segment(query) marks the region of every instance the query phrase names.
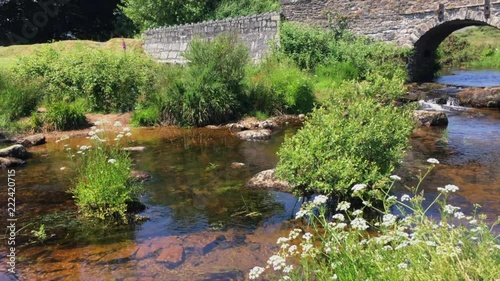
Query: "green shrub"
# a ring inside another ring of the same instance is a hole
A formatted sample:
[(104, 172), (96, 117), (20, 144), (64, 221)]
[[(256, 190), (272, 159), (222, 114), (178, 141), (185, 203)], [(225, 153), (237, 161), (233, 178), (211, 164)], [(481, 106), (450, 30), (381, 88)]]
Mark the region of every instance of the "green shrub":
[(71, 52), (62, 52), (46, 46), (33, 54), (20, 59), (13, 70), (15, 74), (23, 79), (29, 79), (42, 78), (44, 82), (44, 90), (46, 94), (46, 101), (50, 103), (59, 101), (72, 102), (79, 98), (85, 98), (91, 110), (97, 112), (125, 112), (133, 109), (139, 96), (148, 91), (150, 72), (154, 67), (154, 63), (140, 53), (130, 52), (126, 54), (117, 54), (110, 51), (105, 51), (97, 49), (76, 48)]
[(372, 98), (360, 98), (348, 101), (341, 100), (332, 100), (326, 104), (327, 108), (315, 110), (302, 129), (295, 136), (286, 139), (278, 153), (280, 158), (277, 168), (277, 174), (280, 178), (288, 181), (296, 187), (296, 191), (300, 193), (312, 191), (340, 198), (350, 197), (351, 189), (354, 184), (361, 183), (369, 185), (373, 197), (377, 197), (384, 186), (384, 181), (394, 169), (402, 157), (407, 146), (413, 123), (408, 112), (400, 108), (382, 105)]
[[(86, 108), (86, 102), (81, 99), (74, 102), (69, 103), (65, 102), (56, 102), (52, 104), (48, 107), (47, 112), (44, 117), (44, 121), (49, 128), (56, 130), (68, 130), (81, 128), (87, 124), (87, 121), (85, 116)], [(39, 120), (34, 120), (37, 122)]]
[(109, 144), (109, 141), (103, 142), (105, 133), (94, 130), (90, 133), (94, 142), (92, 146), (81, 146), (76, 153), (70, 149), (68, 153), (76, 165), (77, 175), (75, 187), (70, 190), (81, 214), (86, 217), (97, 218), (103, 220), (111, 220), (126, 223), (128, 222), (127, 209), (131, 204), (138, 201), (138, 195), (141, 190), (130, 181), (132, 161), (128, 153), (122, 149), (122, 139), (131, 136), (127, 128), (116, 137), (115, 144)]
[(136, 108), (132, 116), (132, 120), (131, 121), (133, 126), (154, 126), (160, 124), (161, 116), (161, 109), (156, 105), (149, 105), (151, 106), (140, 108)]
[(239, 41), (234, 34), (224, 34), (210, 41), (193, 40), (184, 55), (189, 61), (186, 76), (169, 85), (167, 92), (163, 97), (163, 122), (187, 126), (201, 126), (222, 123), (237, 117), (241, 114), (240, 110), (245, 97), (245, 69), (249, 59), (247, 50), (243, 43)]
[(11, 75), (8, 75), (0, 73), (0, 111), (2, 114), (6, 114), (11, 121), (17, 120), (20, 118), (28, 116), (35, 110), (40, 100), (40, 88), (41, 86), (38, 79), (27, 81), (21, 79), (17, 79)]
[(315, 99), (312, 82), (307, 73), (300, 70), (292, 64), (285, 61), (280, 61), (270, 58), (255, 69), (250, 78), (249, 102), (251, 110), (257, 110), (272, 115), (287, 113), (297, 114), (298, 113), (307, 113), (311, 111), (314, 105)]
[(281, 52), (291, 59), (302, 69), (313, 69), (331, 55), (332, 47), (334, 40), (333, 35), (329, 33), (326, 29), (324, 30), (309, 26), (304, 24), (290, 23), (282, 23), (280, 29), (280, 48)]

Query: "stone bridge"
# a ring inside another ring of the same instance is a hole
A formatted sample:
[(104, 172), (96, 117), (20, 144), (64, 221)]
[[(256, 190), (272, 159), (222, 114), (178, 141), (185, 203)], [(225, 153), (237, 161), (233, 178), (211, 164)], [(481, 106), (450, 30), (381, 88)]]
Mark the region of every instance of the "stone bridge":
[[(424, 0), (281, 0), (281, 18), (290, 21), (294, 21), (327, 27), (342, 20), (347, 24), (347, 28), (355, 33), (369, 36), (379, 40), (413, 48), (414, 52), (407, 63), (411, 81), (429, 81), (433, 79), (437, 46), (454, 31), (469, 26), (480, 26), (489, 25), (500, 29), (500, 0), (444, 0), (440, 1)], [(181, 53), (186, 50), (189, 41), (194, 37), (213, 38), (222, 32), (236, 32), (248, 46), (252, 58), (256, 63), (266, 55), (278, 37), (280, 16), (276, 13), (257, 15), (178, 26), (153, 29), (145, 32), (145, 50), (159, 61), (179, 63), (186, 62)]]
[(408, 69), (411, 81), (428, 81), (433, 79), (433, 72), (436, 56), (436, 50), (440, 43), (454, 31), (469, 26), (480, 26), (489, 25), (500, 29), (500, 1), (480, 0), (444, 0), (440, 1), (424, 0), (407, 1), (403, 0), (281, 0), (282, 14), (285, 20), (302, 22), (326, 27), (338, 23), (340, 19), (347, 24), (347, 28), (355, 33), (369, 36), (382, 41), (395, 43), (399, 45), (414, 48), (414, 53), (409, 61)]

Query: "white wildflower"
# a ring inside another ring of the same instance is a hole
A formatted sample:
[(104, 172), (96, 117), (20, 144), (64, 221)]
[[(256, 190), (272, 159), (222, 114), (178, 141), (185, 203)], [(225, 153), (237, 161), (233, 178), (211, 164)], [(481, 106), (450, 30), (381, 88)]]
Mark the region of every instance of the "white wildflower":
[(275, 271), (281, 270), (282, 269), (286, 266), (286, 262), (285, 259), (278, 255), (274, 255), (269, 258), (267, 263), (271, 266), (272, 266)]
[(332, 220), (333, 219), (340, 221), (344, 221), (345, 219), (344, 215), (342, 214), (336, 214), (332, 216)]
[(132, 135), (132, 133), (128, 132), (124, 135), (127, 137), (131, 137)]
[(296, 228), (298, 229), (291, 230), (289, 235), (290, 239), (294, 239), (298, 238), (300, 234), (302, 231), (303, 230)]
[(405, 194), (401, 196), (401, 200), (402, 202), (406, 201), (410, 201), (411, 197), (407, 194)]
[(426, 241), (426, 245), (433, 247), (436, 247), (437, 245), (437, 243), (433, 241)]
[(328, 199), (328, 197), (323, 195), (319, 195), (314, 198), (313, 204), (318, 205), (326, 203)]
[(116, 139), (120, 139), (124, 137), (124, 135), (122, 134), (118, 134), (116, 137)]
[(383, 217), (383, 221), (381, 225), (387, 227), (393, 226), (397, 219), (397, 218), (398, 217), (392, 214), (385, 214)]
[(80, 147), (81, 152), (82, 151), (85, 151), (91, 148), (90, 146), (84, 146), (86, 145)]
[(131, 131), (129, 127), (124, 127), (123, 130), (125, 132), (130, 132)]
[(349, 209), (351, 205), (349, 202), (343, 201), (339, 203), (336, 209), (338, 211), (345, 211)]
[(287, 266), (283, 269), (284, 274), (285, 273), (290, 273), (293, 269), (293, 265), (289, 265)]
[(453, 214), (460, 209), (460, 207), (456, 207), (451, 205), (446, 205), (444, 208), (444, 212), (448, 214)]
[(106, 162), (110, 164), (114, 164), (118, 161), (115, 159), (110, 159)]
[(478, 223), (479, 222), (475, 219), (473, 219), (469, 221), (469, 225), (470, 224), (474, 225)]
[(98, 128), (96, 126), (92, 126), (90, 129), (94, 131), (95, 130)]
[(346, 228), (347, 226), (347, 224), (345, 223), (341, 223), (337, 224), (334, 228), (336, 230), (342, 230)]
[(364, 214), (363, 213), (363, 211), (358, 209), (359, 210), (355, 210), (352, 214), (352, 215), (357, 216)]
[(95, 134), (95, 132), (93, 131), (91, 131), (87, 134), (90, 136), (94, 136)]
[(390, 179), (396, 181), (400, 181), (401, 179), (402, 178), (396, 175), (392, 175), (391, 174)]
[(369, 227), (366, 221), (362, 218), (357, 218), (352, 221), (351, 222), (351, 226), (355, 229), (361, 230), (365, 230)]
[(279, 238), (278, 239), (276, 243), (279, 244), (277, 245), (289, 242), (291, 239), (286, 237), (281, 237)]
[(404, 269), (408, 268), (408, 264), (406, 263), (402, 263), (398, 264), (398, 266), (399, 269)]
[(259, 267), (257, 266), (253, 268), (250, 271), (249, 275), (249, 279), (252, 280), (256, 279), (263, 273), (265, 269), (263, 267)]
[(353, 186), (352, 189), (353, 192), (357, 192), (362, 190), (366, 188), (367, 185), (365, 184), (357, 184)]
[(288, 248), (288, 253), (293, 256), (293, 255), (297, 255), (298, 253), (298, 249), (297, 251), (298, 247), (295, 245), (293, 245)]
[(307, 214), (307, 210), (299, 210), (296, 214), (295, 219), (299, 219), (303, 217)]
[(314, 236), (310, 233), (305, 233), (302, 237), (304, 240), (308, 241)]
[(334, 274), (332, 277), (333, 280), (337, 280), (338, 278), (337, 274)]
[(123, 124), (119, 121), (116, 121), (114, 124), (115, 127), (121, 127), (122, 125)]
[(66, 169), (66, 167), (61, 167), (60, 170), (62, 171)]
[(439, 164), (440, 163), (437, 159), (433, 158), (429, 158), (428, 160), (427, 158), (427, 162), (433, 164)]
[(454, 217), (458, 219), (462, 219), (466, 217), (465, 216), (463, 212), (455, 212), (454, 215)]
[(449, 192), (456, 192), (460, 189), (455, 185), (446, 185), (445, 187), (445, 191), (446, 190)]

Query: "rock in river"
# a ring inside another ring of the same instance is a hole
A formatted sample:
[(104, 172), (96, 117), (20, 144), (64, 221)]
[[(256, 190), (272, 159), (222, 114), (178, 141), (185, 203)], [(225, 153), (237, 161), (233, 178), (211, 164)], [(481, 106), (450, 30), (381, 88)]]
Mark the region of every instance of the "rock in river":
[(25, 161), (16, 158), (8, 157), (2, 158), (4, 157), (0, 157), (0, 168), (6, 168), (10, 167), (21, 166), (25, 164)]
[(253, 188), (259, 188), (286, 192), (290, 192), (292, 187), (288, 182), (277, 179), (275, 175), (275, 169), (269, 169), (271, 170), (266, 170), (259, 173), (255, 175), (247, 182), (247, 186)]
[(130, 180), (133, 182), (142, 182), (150, 180), (152, 177), (150, 173), (142, 171), (134, 170), (131, 171)]
[(44, 135), (42, 134), (37, 134), (30, 136), (20, 139), (17, 140), (16, 143), (20, 144), (26, 147), (36, 146), (39, 145), (44, 144), (46, 143), (46, 139)]
[(457, 93), (457, 97), (460, 101), (460, 105), (480, 108), (484, 107), (493, 108), (500, 108), (500, 87), (493, 88), (473, 88), (467, 89)]
[(16, 158), (24, 160), (29, 158), (30, 154), (29, 154), (24, 146), (19, 144), (16, 144), (3, 149), (0, 149), (0, 157), (9, 157)]
[(420, 110), (416, 110), (413, 115), (413, 119), (418, 122), (421, 126), (444, 126), (448, 125), (448, 119), (445, 113), (443, 112), (432, 111)]
[(251, 141), (254, 140), (270, 140), (272, 131), (268, 129), (264, 129), (262, 130), (250, 130), (242, 131), (236, 134), (236, 135), (239, 139)]

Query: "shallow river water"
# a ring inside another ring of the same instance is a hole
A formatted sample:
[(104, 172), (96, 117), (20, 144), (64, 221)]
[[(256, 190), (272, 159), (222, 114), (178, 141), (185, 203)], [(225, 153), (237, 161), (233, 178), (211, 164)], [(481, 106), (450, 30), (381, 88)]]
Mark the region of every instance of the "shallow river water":
[[(288, 233), (292, 223), (288, 221), (297, 209), (295, 198), (289, 194), (244, 188), (244, 184), (255, 173), (275, 166), (277, 159), (276, 152), (286, 135), (292, 135), (296, 129), (289, 128), (279, 132), (268, 142), (243, 142), (226, 130), (162, 128), (143, 129), (132, 129), (134, 144), (148, 147), (144, 152), (133, 152), (134, 169), (148, 171), (154, 176), (145, 186), (145, 195), (140, 199), (149, 207), (142, 214), (150, 219), (138, 225), (120, 228), (89, 225), (83, 225), (75, 220), (76, 210), (70, 195), (65, 191), (72, 186), (72, 170), (61, 143), (50, 142), (33, 150), (34, 156), (25, 167), (17, 169), (17, 187), (16, 191), (18, 226), (42, 223), (53, 226), (46, 233), (54, 236), (44, 245), (17, 247), (17, 275), (6, 274), (6, 247), (0, 248), (0, 280), (105, 280), (245, 280), (250, 268), (256, 265), (262, 266), (276, 248), (276, 239)], [(426, 158), (434, 157), (441, 162), (421, 185), (430, 198), (436, 195), (436, 187), (451, 183), (459, 186), (461, 190), (450, 198), (453, 204), (462, 207), (467, 213), (473, 203), (480, 204), (492, 222), (500, 212), (500, 111), (468, 109), (457, 107), (442, 108), (434, 106), (436, 110), (446, 110), (450, 121), (448, 128), (419, 128), (413, 133), (410, 150), (399, 173), (407, 185), (415, 183), (415, 177), (403, 175), (417, 174), (427, 168)], [(78, 145), (89, 144), (86, 138), (76, 138), (65, 142), (74, 148)], [(231, 162), (243, 162), (247, 167), (240, 169), (230, 168)], [(0, 170), (0, 183), (6, 182), (6, 170)], [(29, 238), (21, 233), (18, 242), (26, 243)], [(3, 207), (0, 221), (6, 221), (6, 211)], [(7, 202), (6, 195), (2, 191), (0, 201)], [(406, 193), (401, 188), (396, 195)]]

